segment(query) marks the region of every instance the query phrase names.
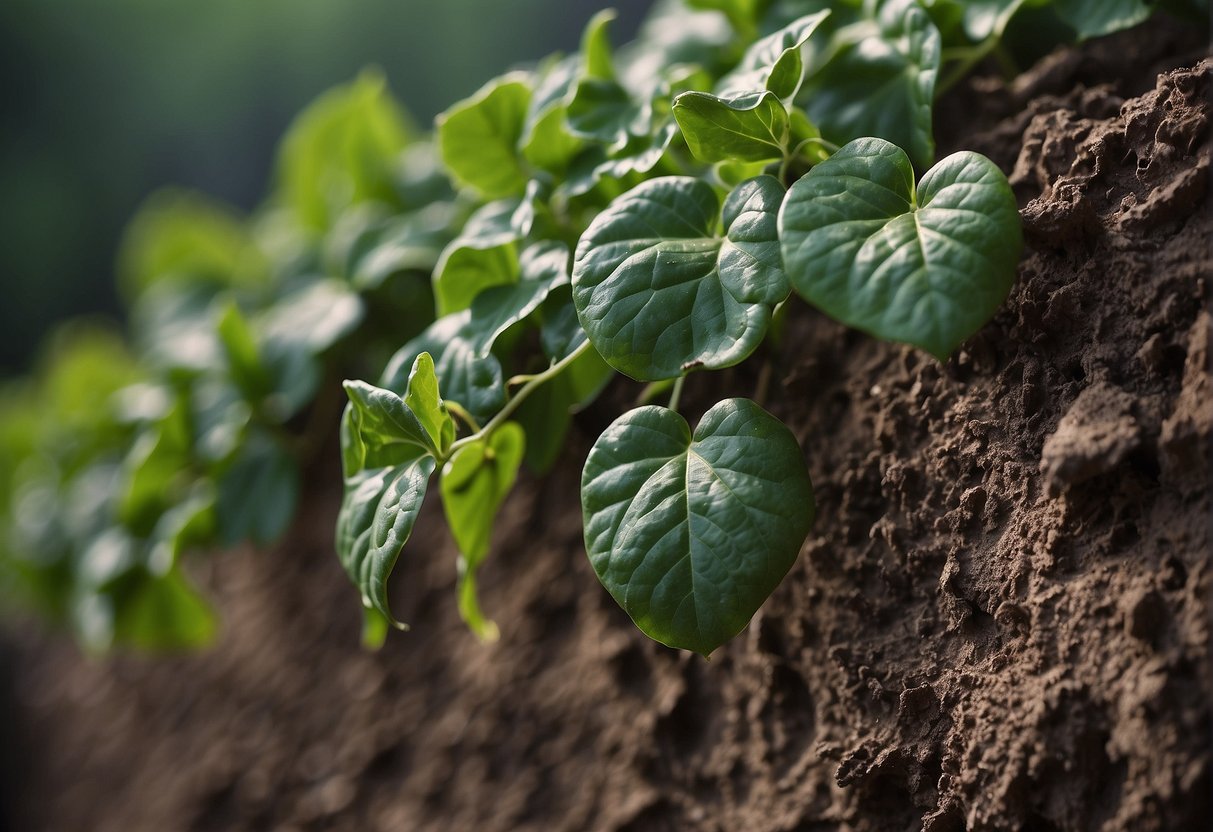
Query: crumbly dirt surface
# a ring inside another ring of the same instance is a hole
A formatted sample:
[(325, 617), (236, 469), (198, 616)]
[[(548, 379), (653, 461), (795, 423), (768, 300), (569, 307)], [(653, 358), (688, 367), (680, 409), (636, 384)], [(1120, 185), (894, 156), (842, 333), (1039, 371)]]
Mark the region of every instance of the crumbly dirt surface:
[(762, 363), (771, 365), (766, 404), (803, 442), (816, 490), (820, 517), (797, 565), (745, 632), (706, 661), (647, 642), (597, 584), (582, 550), (577, 490), (580, 462), (614, 405), (583, 414), (563, 465), (545, 479), (527, 479), (507, 504), (494, 555), (482, 574), (484, 604), (503, 629), (498, 645), (477, 645), (455, 616), (453, 549), (431, 504), (396, 573), (393, 604), (416, 627), (373, 655), (358, 650), (358, 602), (329, 547), (338, 494), (336, 468), (315, 471), (308, 510), (278, 550), (220, 554), (199, 575), (221, 604), (226, 632), (215, 650), (191, 658), (82, 660), (63, 639), (27, 630), (9, 635), (16, 685), (8, 697), (21, 733), (3, 743), (23, 761), (8, 774), (16, 830), (549, 830), (804, 832), (808, 830), (1182, 830), (1211, 828), (1210, 533), (1210, 314), (1209, 107), (1211, 63), (1191, 52), (1190, 34), (1161, 26), (1050, 57), (1011, 87), (979, 78), (954, 96), (940, 148), (972, 147), (992, 156), (1013, 178), (1028, 241), (1017, 285), (1002, 312), (947, 363), (844, 330), (801, 304), (791, 308), (784, 346), (734, 371), (692, 380), (685, 395), (692, 417), (724, 393), (753, 395)]

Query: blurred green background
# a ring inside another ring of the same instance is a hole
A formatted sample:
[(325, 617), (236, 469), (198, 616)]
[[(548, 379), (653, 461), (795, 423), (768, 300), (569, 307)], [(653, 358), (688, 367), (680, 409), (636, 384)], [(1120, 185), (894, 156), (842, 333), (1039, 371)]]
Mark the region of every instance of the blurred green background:
[[(197, 189), (248, 210), (266, 193), (275, 145), (290, 120), (311, 98), (369, 65), (382, 67), (395, 94), (421, 123), (510, 66), (576, 47), (582, 27), (604, 0), (211, 0), (205, 3), (153, 0), (1, 0), (0, 19), (0, 378), (26, 370), (42, 336), (58, 322), (83, 313), (119, 314), (112, 268), (122, 229), (142, 199), (157, 188), (172, 184)], [(611, 34), (617, 44), (631, 37), (652, 0), (615, 0), (619, 15)]]

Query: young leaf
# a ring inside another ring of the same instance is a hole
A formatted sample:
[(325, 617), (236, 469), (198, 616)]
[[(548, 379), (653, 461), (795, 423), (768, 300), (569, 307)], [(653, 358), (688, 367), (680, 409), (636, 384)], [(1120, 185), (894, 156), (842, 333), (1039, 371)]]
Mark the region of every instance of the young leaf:
[(813, 34), (830, 14), (828, 9), (802, 17), (750, 46), (736, 68), (720, 80), (716, 88), (718, 93), (725, 96), (758, 90), (768, 90), (784, 103), (789, 102), (797, 93), (803, 80), (804, 70), (801, 47)]
[(336, 528), (336, 549), (345, 569), (362, 594), (364, 606), (372, 607), (398, 626), (403, 626), (392, 616), (388, 604), (386, 584), (402, 548), (409, 538), (425, 496), (429, 477), (436, 465), (435, 458), (416, 449), (419, 455), (409, 461), (386, 467), (365, 469), (346, 479), (345, 490)]
[(693, 436), (680, 414), (653, 405), (630, 411), (614, 422), (593, 446), (585, 465), (581, 484), (586, 546), (593, 568), (608, 591), (646, 634), (666, 645), (707, 655), (742, 630), (793, 564), (815, 516), (811, 484), (798, 442), (784, 425), (748, 399), (729, 399), (706, 412)]
[(434, 292), (439, 316), (445, 316), (468, 308), (478, 294), (488, 287), (516, 283), (519, 275), (517, 242), (524, 236), (514, 225), (520, 206), (518, 200), (500, 200), (484, 206), (471, 217), (460, 236), (450, 243), (443, 252), (433, 274)]
[(511, 73), (490, 82), (469, 98), (457, 103), (436, 119), (437, 139), (442, 159), (456, 181), (475, 190), (488, 200), (521, 194), (529, 178), (518, 148), (525, 124), (531, 96), (529, 77), (524, 73)]
[(419, 336), (405, 344), (392, 358), (384, 372), (381, 384), (391, 390), (404, 389), (410, 368), (421, 353), (428, 352), (434, 357), (436, 375), (441, 379), (444, 398), (461, 405), (478, 419), (488, 419), (505, 403), (505, 389), (502, 365), (491, 353), (480, 358), (478, 347), (484, 336), (472, 323), (471, 310), (465, 310), (439, 319)]
[(488, 553), (492, 529), (498, 509), (512, 488), (522, 460), (525, 436), (519, 424), (507, 422), (494, 431), (491, 436), (460, 448), (444, 466), (441, 482), (444, 511), (460, 552), (458, 590), (460, 613), (465, 622), (481, 640), (490, 641), (497, 639), (497, 626), (481, 614), (475, 588), (475, 573)]
[[(436, 444), (418, 417), (400, 396), (387, 389), (376, 387), (361, 381), (345, 381), (344, 386), (350, 400), (352, 426), (365, 449), (362, 453), (364, 461), (360, 467), (376, 467), (376, 460), (389, 459), (400, 452), (410, 456), (414, 453), (411, 449), (394, 450), (394, 446), (413, 446), (425, 453), (437, 453)], [(417, 366), (416, 362), (408, 377), (413, 378)], [(418, 363), (423, 362), (422, 353), (415, 358)]]
[(445, 513), (457, 545), (473, 570), (488, 553), (492, 528), (498, 509), (512, 488), (523, 456), (525, 436), (518, 423), (506, 422), (494, 431), (490, 437), (461, 446), (447, 462), (442, 471), (441, 488)]
[(612, 81), (615, 77), (611, 44), (607, 35), (607, 29), (611, 21), (615, 20), (616, 12), (612, 9), (603, 9), (596, 13), (587, 24), (583, 33), (581, 44), (585, 77)]
[(828, 57), (824, 66), (812, 68), (797, 99), (826, 137), (838, 143), (866, 136), (877, 136), (905, 147), (920, 170), (930, 165), (934, 157), (932, 110), (935, 86), (940, 64), (941, 38), (933, 22), (915, 0), (883, 0), (878, 4), (865, 3), (864, 17), (854, 23), (836, 28), (829, 46), (821, 52)]
[(687, 92), (678, 96), (673, 105), (673, 113), (691, 152), (701, 161), (712, 163), (728, 160), (756, 162), (780, 159), (788, 153), (789, 127), (787, 111), (778, 98), (771, 92), (750, 92), (728, 97), (720, 97), (700, 92)]
[(870, 138), (853, 141), (799, 180), (790, 190), (779, 217), (779, 231), (787, 274), (798, 293), (836, 319), (878, 337), (917, 345), (941, 359), (984, 324), (1004, 300), (1013, 283), (1022, 242), (1016, 200), (1003, 173), (979, 153), (963, 152), (949, 156), (929, 171), (915, 190), (911, 162), (902, 150), (880, 139)]
[(444, 407), (440, 396), (433, 358), (428, 352), (422, 352), (415, 361), (407, 382), (407, 389), (403, 400), (405, 405), (415, 416), (425, 430), (431, 442), (430, 447), (437, 450), (439, 455), (445, 455), (447, 449), (453, 440), (456, 428), (453, 420)]
[(714, 190), (703, 181), (686, 177), (657, 178), (641, 185), (615, 201), (595, 219), (578, 244), (572, 278), (574, 302), (589, 339), (611, 366), (639, 380), (671, 378), (698, 367), (721, 368), (742, 361), (759, 343), (768, 324), (773, 306), (787, 296), (789, 288), (781, 268), (776, 231), (776, 214), (784, 192), (775, 178), (763, 176), (745, 182), (730, 194), (723, 209), (724, 239), (717, 236), (719, 202)]

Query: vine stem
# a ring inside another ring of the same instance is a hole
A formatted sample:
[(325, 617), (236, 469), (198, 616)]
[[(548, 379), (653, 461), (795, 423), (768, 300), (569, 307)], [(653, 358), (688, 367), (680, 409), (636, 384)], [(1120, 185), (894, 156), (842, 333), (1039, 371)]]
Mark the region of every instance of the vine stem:
[(477, 432), (454, 442), (450, 447), (447, 455), (448, 459), (460, 448), (489, 436), (506, 421), (535, 389), (558, 375), (592, 347), (588, 339), (568, 355), (553, 364), (546, 370), (532, 376), (489, 422)]
[(668, 407), (671, 410), (677, 411), (683, 388), (687, 376), (681, 375), (675, 380)]

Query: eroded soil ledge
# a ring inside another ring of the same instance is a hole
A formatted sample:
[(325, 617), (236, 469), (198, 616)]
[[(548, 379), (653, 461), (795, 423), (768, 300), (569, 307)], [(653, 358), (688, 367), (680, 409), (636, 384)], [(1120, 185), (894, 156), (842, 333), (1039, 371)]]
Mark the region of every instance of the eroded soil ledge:
[[(1180, 32), (1158, 27), (1049, 58), (1011, 88), (980, 79), (954, 99), (941, 144), (983, 150), (1013, 176), (1029, 246), (1005, 310), (945, 366), (911, 349), (874, 342), (799, 306), (791, 311), (785, 348), (726, 375), (687, 384), (688, 411), (708, 406), (721, 390), (749, 396), (763, 359), (773, 366), (768, 407), (792, 426), (807, 451), (821, 516), (796, 568), (746, 632), (707, 662), (648, 643), (597, 585), (582, 551), (576, 481), (591, 432), (611, 411), (589, 413), (563, 468), (515, 494), (481, 585), (504, 639), (492, 649), (478, 646), (455, 619), (453, 552), (433, 505), (397, 571), (395, 608), (416, 627), (375, 656), (357, 650), (357, 601), (330, 550), (337, 470), (316, 471), (310, 509), (279, 550), (223, 554), (204, 568), (227, 622), (223, 642), (208, 655), (154, 662), (130, 657), (89, 664), (58, 638), (27, 633), (17, 639), (18, 705), (27, 719), (21, 829), (162, 830), (771, 830), (1173, 830), (1210, 828), (1210, 500), (1209, 251), (1210, 68)], [(1153, 79), (1160, 62), (1181, 68)]]

